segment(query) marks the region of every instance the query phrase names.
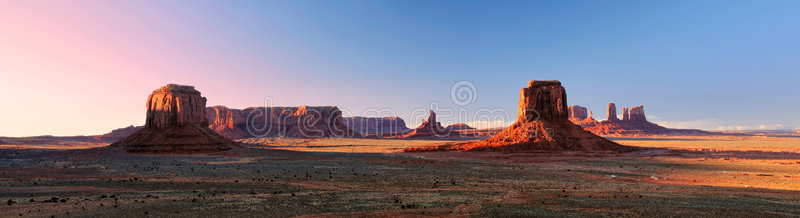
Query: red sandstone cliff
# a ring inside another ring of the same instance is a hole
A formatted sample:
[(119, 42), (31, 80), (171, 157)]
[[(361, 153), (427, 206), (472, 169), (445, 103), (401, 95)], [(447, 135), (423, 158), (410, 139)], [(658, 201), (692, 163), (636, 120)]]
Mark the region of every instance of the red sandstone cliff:
[(235, 143), (209, 129), (205, 109), (206, 100), (194, 87), (173, 84), (169, 84), (154, 91), (148, 98), (147, 103), (146, 124), (143, 128), (124, 138), (112, 144), (111, 147), (122, 147), (129, 152), (166, 153), (179, 153), (212, 152), (230, 149), (236, 145)]

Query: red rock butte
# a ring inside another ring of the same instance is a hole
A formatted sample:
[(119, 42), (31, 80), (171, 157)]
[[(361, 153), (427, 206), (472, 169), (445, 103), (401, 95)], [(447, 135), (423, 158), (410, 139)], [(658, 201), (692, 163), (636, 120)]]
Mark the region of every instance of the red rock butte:
[(205, 111), (206, 98), (202, 97), (200, 92), (192, 86), (169, 84), (152, 92), (147, 101), (147, 114), (145, 127), (112, 144), (111, 147), (123, 147), (127, 152), (142, 153), (189, 153), (222, 151), (236, 147), (236, 143), (220, 135), (208, 128), (208, 122)]
[(514, 152), (537, 151), (553, 152), (564, 151), (599, 151), (616, 152), (630, 150), (630, 147), (620, 145), (585, 130), (569, 121), (568, 116), (567, 98), (565, 89), (558, 80), (548, 81), (530, 81), (527, 88), (521, 88), (517, 121), (513, 124), (492, 137), (482, 141), (476, 142), (459, 143), (417, 148), (406, 149), (405, 151), (430, 151), (453, 150), (480, 151), (510, 151)]
[(436, 114), (433, 110), (430, 109), (428, 119), (423, 119), (421, 125), (413, 130), (405, 134), (398, 136), (400, 138), (425, 138), (442, 137), (446, 137), (451, 136), (452, 130), (444, 128), (441, 123), (437, 121)]

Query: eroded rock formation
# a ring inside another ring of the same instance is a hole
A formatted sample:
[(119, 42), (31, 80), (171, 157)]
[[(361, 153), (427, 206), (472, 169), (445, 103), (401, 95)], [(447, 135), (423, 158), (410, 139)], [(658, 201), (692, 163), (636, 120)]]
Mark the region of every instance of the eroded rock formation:
[(164, 153), (179, 153), (212, 152), (230, 149), (237, 145), (232, 141), (227, 139), (208, 128), (208, 122), (205, 112), (206, 99), (192, 86), (170, 84), (152, 92), (147, 101), (147, 114), (145, 127), (110, 145), (114, 147), (122, 147), (129, 152)]
[(209, 127), (218, 133), (232, 139), (255, 137), (283, 137), (306, 138), (341, 137), (359, 137), (362, 135), (347, 127), (342, 120), (341, 111), (335, 106), (311, 106), (289, 107), (252, 107), (244, 109), (231, 109), (224, 106), (206, 107), (206, 116), (210, 122)]
[(629, 108), (623, 106), (623, 120), (616, 119), (615, 113), (616, 108), (614, 103), (609, 103), (608, 109), (609, 115), (608, 119), (603, 121), (597, 121), (593, 119), (587, 119), (578, 121), (572, 120), (572, 122), (597, 135), (612, 136), (624, 136), (647, 135), (706, 135), (711, 133), (700, 130), (692, 129), (670, 129), (647, 121), (644, 110), (642, 105)]
[(623, 146), (593, 134), (570, 122), (568, 118), (566, 91), (559, 81), (530, 81), (527, 88), (521, 89), (518, 113), (518, 119), (515, 123), (488, 139), (478, 142), (458, 143), (427, 147), (406, 149), (406, 151), (466, 150), (475, 151), (543, 151), (549, 152), (564, 151), (610, 151), (615, 152), (630, 149), (629, 147)]
[(428, 119), (423, 119), (421, 125), (413, 130), (405, 134), (397, 136), (403, 138), (418, 138), (441, 137), (449, 137), (453, 131), (445, 128), (441, 126), (441, 123), (437, 121), (436, 114), (433, 110), (430, 109)]

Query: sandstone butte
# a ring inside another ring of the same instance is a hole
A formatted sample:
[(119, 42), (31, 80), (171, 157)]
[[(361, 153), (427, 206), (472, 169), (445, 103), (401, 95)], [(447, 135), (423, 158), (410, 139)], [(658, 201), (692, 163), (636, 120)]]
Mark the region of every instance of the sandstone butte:
[(568, 117), (567, 97), (565, 89), (560, 82), (555, 80), (545, 81), (532, 81), (528, 82), (528, 87), (521, 89), (516, 122), (488, 139), (476, 142), (454, 143), (432, 146), (406, 149), (407, 152), (420, 151), (435, 151), (452, 150), (475, 151), (494, 151), (515, 152), (538, 151), (550, 152), (569, 151), (617, 152), (630, 150), (634, 148), (621, 145), (591, 133), (572, 123)]
[(124, 138), (112, 144), (111, 147), (121, 147), (128, 152), (139, 153), (186, 153), (213, 152), (225, 150), (238, 146), (236, 143), (220, 135), (208, 128), (208, 122), (205, 111), (206, 98), (202, 97), (200, 92), (192, 86), (169, 84), (152, 92), (147, 101), (146, 124), (143, 128)]
[(670, 129), (651, 122), (647, 121), (643, 106), (641, 105), (629, 108), (625, 107), (622, 108), (623, 115), (621, 120), (617, 117), (616, 110), (616, 105), (609, 102), (607, 110), (607, 119), (603, 121), (597, 121), (591, 116), (583, 118), (586, 112), (586, 108), (577, 105), (569, 106), (570, 110), (569, 120), (594, 134), (608, 136), (626, 136), (649, 135), (706, 135), (712, 133), (694, 129)]
[(244, 109), (231, 109), (224, 106), (213, 106), (205, 109), (205, 115), (210, 122), (209, 128), (224, 136), (233, 139), (256, 137), (282, 137), (305, 138), (342, 137), (359, 137), (362, 135), (347, 127), (344, 123), (341, 112), (336, 106), (311, 106), (289, 107), (251, 107)]

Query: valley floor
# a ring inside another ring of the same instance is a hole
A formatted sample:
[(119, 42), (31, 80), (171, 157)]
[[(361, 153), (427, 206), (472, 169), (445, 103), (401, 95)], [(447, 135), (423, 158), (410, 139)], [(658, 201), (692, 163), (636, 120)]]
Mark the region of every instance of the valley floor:
[(243, 139), (248, 147), (207, 155), (135, 155), (102, 145), (90, 146), (0, 146), (0, 217), (19, 216), (156, 216), (173, 217), (222, 216), (346, 216), (354, 215), (385, 216), (407, 215), (420, 216), (630, 216), (666, 215), (671, 216), (787, 216), (800, 214), (800, 137), (654, 137), (650, 138), (613, 138), (619, 143), (647, 148), (625, 154), (432, 152), (426, 153), (396, 153), (402, 148), (448, 142), (440, 140), (381, 139)]

